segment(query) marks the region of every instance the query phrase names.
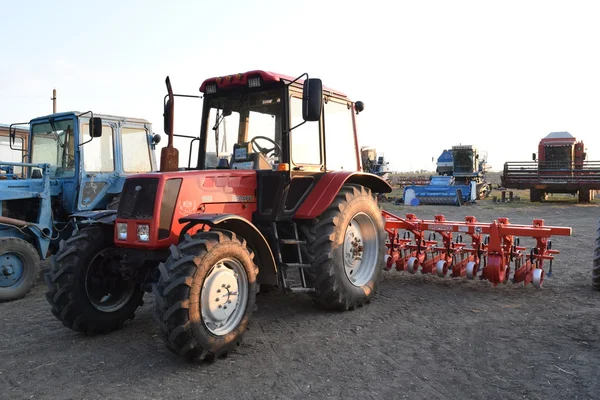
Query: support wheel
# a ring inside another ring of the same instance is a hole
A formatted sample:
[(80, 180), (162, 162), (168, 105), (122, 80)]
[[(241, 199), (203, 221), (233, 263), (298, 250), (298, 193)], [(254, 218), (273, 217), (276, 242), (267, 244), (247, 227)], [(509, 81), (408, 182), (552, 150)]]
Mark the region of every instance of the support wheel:
[(598, 227), (596, 234), (595, 248), (593, 258), (592, 282), (593, 287), (598, 290), (600, 290), (600, 221)]
[(188, 359), (196, 359), (211, 361), (220, 356), (225, 356), (240, 344), (254, 308), (257, 289), (256, 277), (259, 269), (253, 262), (254, 254), (247, 249), (245, 240), (237, 237), (233, 232), (213, 229), (207, 232), (200, 232), (191, 237), (187, 234), (184, 239), (177, 247), (171, 246), (171, 255), (164, 264), (159, 264), (160, 278), (154, 289), (156, 304), (154, 316), (167, 347), (174, 352)]
[(410, 257), (407, 262), (407, 271), (412, 274), (414, 274), (419, 271), (418, 270), (420, 264), (417, 258), (415, 257)]
[(122, 270), (121, 259), (113, 242), (113, 226), (91, 226), (81, 230), (66, 241), (61, 242), (60, 249), (51, 259), (50, 271), (45, 275), (47, 286), (46, 299), (52, 307), (52, 312), (67, 328), (87, 334), (107, 333), (121, 328), (127, 320), (134, 318), (135, 311), (143, 304), (142, 298), (144, 293), (135, 279)]
[(318, 305), (328, 309), (350, 310), (363, 305), (370, 301), (377, 287), (386, 251), (386, 236), (382, 215), (374, 197), (369, 189), (359, 185), (349, 184), (343, 186), (332, 203), (324, 213), (312, 221), (312, 225), (306, 225), (301, 228), (307, 242), (306, 249), (307, 257), (311, 264), (311, 268), (307, 269), (307, 280), (316, 290), (309, 293)]
[(39, 265), (40, 261), (38, 253), (32, 245), (23, 239), (8, 237), (4, 237), (0, 239), (0, 301), (9, 301), (18, 299), (24, 297), (35, 285), (39, 271)]
[(439, 260), (436, 264), (436, 273), (438, 277), (445, 277), (447, 273), (447, 262), (444, 260)]
[(542, 287), (544, 276), (544, 272), (543, 270), (539, 268), (535, 268), (533, 271), (532, 282), (533, 286), (538, 289)]
[(466, 266), (466, 277), (471, 280), (474, 279), (478, 271), (478, 268), (476, 263), (472, 261), (470, 262), (468, 262)]

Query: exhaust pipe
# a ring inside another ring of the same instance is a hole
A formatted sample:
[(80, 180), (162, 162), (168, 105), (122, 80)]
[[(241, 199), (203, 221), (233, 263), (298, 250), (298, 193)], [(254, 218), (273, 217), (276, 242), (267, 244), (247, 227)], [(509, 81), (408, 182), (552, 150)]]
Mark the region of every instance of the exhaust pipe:
[(164, 129), (165, 133), (168, 137), (168, 142), (167, 147), (163, 148), (161, 151), (160, 172), (178, 171), (179, 157), (178, 149), (174, 148), (173, 144), (174, 110), (174, 97), (169, 77), (167, 75), (166, 83), (168, 94), (168, 99), (164, 107)]

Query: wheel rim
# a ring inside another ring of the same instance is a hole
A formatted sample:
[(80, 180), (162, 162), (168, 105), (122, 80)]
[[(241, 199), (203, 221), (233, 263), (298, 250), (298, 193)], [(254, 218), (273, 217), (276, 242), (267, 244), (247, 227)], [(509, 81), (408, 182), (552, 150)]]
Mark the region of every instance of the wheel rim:
[(127, 304), (132, 297), (135, 291), (136, 284), (133, 279), (124, 279), (121, 273), (121, 266), (120, 259), (114, 249), (105, 249), (96, 255), (91, 261), (86, 274), (85, 287), (88, 299), (94, 308), (102, 312), (107, 313), (117, 311)]
[(346, 228), (343, 250), (343, 257), (345, 273), (350, 282), (355, 286), (359, 287), (368, 283), (373, 275), (376, 267), (378, 253), (379, 233), (374, 222), (371, 217), (366, 214), (361, 212), (354, 216)]
[(228, 334), (236, 328), (242, 320), (246, 310), (249, 287), (247, 275), (243, 265), (236, 259), (227, 258), (221, 260), (213, 266), (204, 281), (201, 296), (201, 313), (205, 327), (213, 334), (220, 336)]
[(21, 280), (23, 276), (24, 272), (24, 263), (22, 258), (19, 254), (11, 252), (6, 252), (0, 255), (0, 286), (5, 288), (14, 286), (18, 284)]

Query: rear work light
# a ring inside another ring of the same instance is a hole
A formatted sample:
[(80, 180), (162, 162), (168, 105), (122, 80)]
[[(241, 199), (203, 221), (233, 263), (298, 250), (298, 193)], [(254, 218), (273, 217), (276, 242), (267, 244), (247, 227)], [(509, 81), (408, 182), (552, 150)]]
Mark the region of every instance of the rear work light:
[(258, 77), (252, 77), (248, 79), (248, 87), (251, 88), (256, 87), (260, 87), (261, 83), (261, 81), (260, 77), (256, 76)]
[(205, 88), (206, 94), (212, 94), (216, 93), (217, 89), (217, 87), (216, 83), (214, 84), (212, 84), (206, 85), (206, 90)]

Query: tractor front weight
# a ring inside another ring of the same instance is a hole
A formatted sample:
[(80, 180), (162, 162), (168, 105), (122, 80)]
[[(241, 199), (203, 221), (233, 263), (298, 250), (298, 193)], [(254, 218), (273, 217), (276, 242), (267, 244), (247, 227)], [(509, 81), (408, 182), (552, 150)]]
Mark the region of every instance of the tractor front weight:
[[(481, 223), (471, 216), (467, 216), (464, 222), (448, 221), (441, 215), (436, 215), (434, 220), (420, 220), (413, 214), (406, 214), (406, 219), (382, 210), (386, 222), (385, 229), (388, 234), (386, 262), (384, 269), (389, 270), (394, 267), (398, 271), (406, 271), (414, 274), (420, 269), (423, 274), (434, 274), (438, 276), (465, 277), (469, 279), (479, 278), (490, 281), (494, 286), (511, 281), (515, 283), (522, 282), (526, 285), (530, 283), (537, 288), (541, 287), (545, 276), (544, 265), (547, 260), (549, 265), (548, 274), (551, 275), (553, 256), (560, 253), (552, 248), (550, 239), (551, 235), (570, 236), (573, 230), (568, 227), (545, 226), (542, 219), (534, 219), (532, 225), (524, 225), (510, 224), (508, 218), (499, 218), (491, 223)], [(520, 237), (530, 237), (535, 239), (535, 245), (529, 250), (520, 244)], [(511, 270), (515, 270), (512, 277), (510, 278)], [(470, 244), (463, 239), (470, 239)]]

